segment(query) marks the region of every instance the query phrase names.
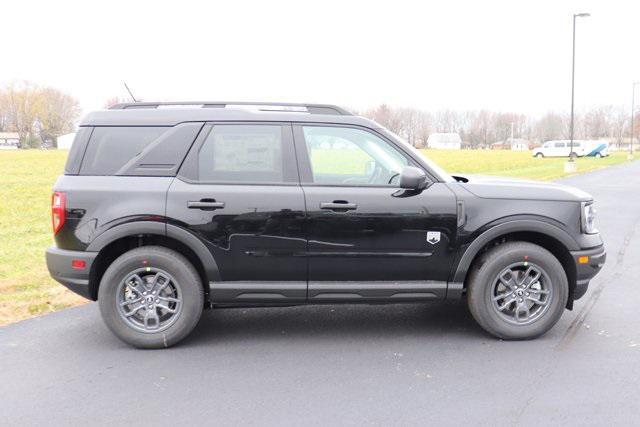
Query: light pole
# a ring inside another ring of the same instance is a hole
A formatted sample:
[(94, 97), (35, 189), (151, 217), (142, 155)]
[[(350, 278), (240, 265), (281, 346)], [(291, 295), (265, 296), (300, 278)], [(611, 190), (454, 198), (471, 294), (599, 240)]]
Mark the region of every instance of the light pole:
[(630, 141), (628, 158), (629, 160), (633, 159), (633, 148), (634, 130), (634, 126), (635, 104), (635, 97), (636, 87), (640, 82), (634, 82), (632, 85), (632, 95), (631, 118), (631, 136)]
[(581, 17), (588, 17), (591, 15), (588, 13), (580, 13), (576, 14), (573, 14), (573, 31), (572, 54), (572, 77), (571, 100), (571, 105), (570, 128), (570, 149), (569, 160), (570, 164), (567, 169), (575, 170), (574, 159), (574, 153), (573, 149), (574, 143), (574, 98), (575, 76), (575, 58), (576, 22), (576, 18)]

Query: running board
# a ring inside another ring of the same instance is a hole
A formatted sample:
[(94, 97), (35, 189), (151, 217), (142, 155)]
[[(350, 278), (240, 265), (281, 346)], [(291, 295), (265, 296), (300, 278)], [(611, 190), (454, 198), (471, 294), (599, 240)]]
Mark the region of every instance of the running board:
[(309, 281), (308, 286), (306, 281), (230, 281), (228, 282), (210, 282), (210, 299), (213, 304), (226, 303), (291, 303), (372, 302), (415, 302), (432, 300), (445, 299), (447, 292), (447, 283), (442, 281)]

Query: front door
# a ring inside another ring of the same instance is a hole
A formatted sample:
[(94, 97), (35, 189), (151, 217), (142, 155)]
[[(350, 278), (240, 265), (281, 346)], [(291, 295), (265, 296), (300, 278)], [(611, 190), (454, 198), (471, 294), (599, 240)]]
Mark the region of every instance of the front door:
[(209, 249), (218, 268), (221, 280), (210, 284), (210, 295), (213, 303), (257, 303), (290, 300), (304, 301), (306, 297), (307, 263), (304, 255), (306, 248), (306, 236), (304, 232), (305, 204), (303, 193), (300, 188), (290, 124), (207, 124), (194, 144), (168, 194), (167, 213), (169, 221), (186, 228), (198, 237)]
[(393, 299), (429, 299), (443, 297), (454, 253), (453, 248), (456, 226), (456, 198), (444, 183), (435, 183), (425, 190), (417, 194), (400, 190), (398, 186), (400, 172), (404, 166), (417, 166), (406, 153), (392, 142), (369, 130), (357, 126), (295, 125), (294, 130), (307, 211), (309, 287), (308, 301), (325, 301)]

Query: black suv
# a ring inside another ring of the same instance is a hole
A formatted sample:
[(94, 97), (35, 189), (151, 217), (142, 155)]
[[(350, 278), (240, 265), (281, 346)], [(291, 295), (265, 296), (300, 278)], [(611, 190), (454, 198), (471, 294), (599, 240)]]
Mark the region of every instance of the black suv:
[(138, 347), (167, 347), (180, 341), (195, 327), (204, 308), (351, 303), (404, 303), (466, 298), (473, 317), (488, 332), (503, 339), (527, 339), (546, 333), (586, 290), (589, 282), (602, 267), (606, 256), (601, 238), (595, 227), (593, 197), (581, 191), (556, 184), (449, 175), (395, 135), (371, 121), (331, 105), (208, 103), (130, 103), (89, 114), (81, 123), (63, 174), (56, 182), (52, 200), (53, 229), (56, 245), (47, 251), (47, 265), (53, 278), (85, 298), (97, 301), (106, 324), (121, 340)]

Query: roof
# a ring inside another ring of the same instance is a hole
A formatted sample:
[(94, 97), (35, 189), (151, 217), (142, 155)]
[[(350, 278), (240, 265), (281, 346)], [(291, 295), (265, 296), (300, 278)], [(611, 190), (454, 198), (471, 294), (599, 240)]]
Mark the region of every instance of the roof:
[(352, 115), (340, 107), (322, 104), (261, 103), (194, 102), (173, 102), (163, 103), (146, 102), (140, 103), (119, 104), (108, 110), (101, 110), (90, 113), (82, 119), (80, 126), (173, 126), (180, 123), (194, 121), (249, 121), (272, 122), (306, 122), (361, 125), (372, 128), (381, 128), (378, 124), (370, 120), (357, 116)]
[(3, 139), (19, 139), (19, 133), (15, 132), (0, 132), (0, 138)]

